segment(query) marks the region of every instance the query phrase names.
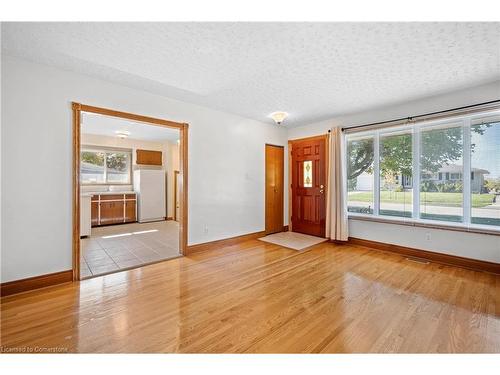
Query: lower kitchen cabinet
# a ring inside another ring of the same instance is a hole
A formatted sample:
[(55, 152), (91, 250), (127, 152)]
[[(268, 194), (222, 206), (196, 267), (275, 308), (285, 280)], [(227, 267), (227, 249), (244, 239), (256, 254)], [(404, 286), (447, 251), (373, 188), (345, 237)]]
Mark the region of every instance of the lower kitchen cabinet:
[(99, 197), (95, 195), (92, 197), (91, 206), (91, 225), (92, 227), (100, 225), (99, 224)]
[(100, 224), (103, 225), (120, 223), (124, 222), (124, 201), (119, 201), (117, 202), (100, 202)]
[(129, 200), (125, 201), (125, 222), (133, 222), (137, 221), (136, 214), (136, 200), (132, 201)]
[(92, 205), (91, 210), (92, 226), (97, 226), (114, 224), (136, 222), (136, 194), (115, 194), (111, 195), (107, 194), (97, 194), (92, 197)]

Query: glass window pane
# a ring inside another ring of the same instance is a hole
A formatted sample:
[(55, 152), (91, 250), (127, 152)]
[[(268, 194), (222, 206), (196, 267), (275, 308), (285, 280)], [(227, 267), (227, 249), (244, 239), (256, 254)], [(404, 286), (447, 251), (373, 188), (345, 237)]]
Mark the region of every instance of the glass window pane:
[[(463, 144), (462, 128), (460, 123), (451, 125), (435, 127), (421, 130), (420, 169), (421, 173), (420, 188), (420, 217), (424, 219), (457, 222), (462, 222), (463, 218)], [(450, 179), (453, 173), (454, 179)]]
[(379, 166), (380, 170), (380, 215), (403, 217), (412, 217), (412, 189), (413, 185), (412, 176), (412, 136), (411, 132), (406, 131), (380, 135), (380, 162)]
[(104, 165), (105, 155), (103, 152), (87, 151), (81, 151), (80, 170), (80, 178), (82, 184), (101, 184), (105, 183), (105, 170)]
[(472, 122), (471, 127), (471, 192), (472, 196), (471, 205), (471, 222), (475, 224), (490, 225), (500, 226), (500, 117), (494, 118), (487, 118)]
[(348, 211), (351, 212), (372, 214), (374, 201), (373, 194), (374, 178), (373, 171), (374, 147), (373, 136), (367, 137), (352, 137), (347, 140), (347, 164), (348, 196)]
[(303, 164), (303, 187), (311, 187), (313, 186), (312, 175), (312, 161), (304, 161)]
[(126, 184), (130, 183), (130, 154), (125, 152), (107, 152), (106, 155), (107, 177), (107, 182), (110, 183)]

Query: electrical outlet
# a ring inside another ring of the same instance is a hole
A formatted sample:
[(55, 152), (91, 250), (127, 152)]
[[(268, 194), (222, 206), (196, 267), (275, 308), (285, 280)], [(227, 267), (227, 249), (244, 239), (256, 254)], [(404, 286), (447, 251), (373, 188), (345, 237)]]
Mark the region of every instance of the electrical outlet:
[(204, 227), (204, 234), (208, 234), (209, 230), (208, 231), (208, 227), (206, 224)]
[(431, 240), (431, 233), (429, 232), (428, 231), (425, 235), (426, 240), (429, 241)]

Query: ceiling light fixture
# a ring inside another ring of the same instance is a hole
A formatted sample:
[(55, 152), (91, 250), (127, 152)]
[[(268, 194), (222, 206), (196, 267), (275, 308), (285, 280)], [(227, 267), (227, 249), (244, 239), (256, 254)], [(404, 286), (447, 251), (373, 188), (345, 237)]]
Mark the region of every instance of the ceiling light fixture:
[(127, 138), (130, 134), (130, 132), (128, 131), (115, 131), (116, 136), (122, 139)]
[(278, 111), (270, 114), (270, 117), (274, 120), (276, 124), (280, 125), (288, 116), (288, 113), (282, 111)]

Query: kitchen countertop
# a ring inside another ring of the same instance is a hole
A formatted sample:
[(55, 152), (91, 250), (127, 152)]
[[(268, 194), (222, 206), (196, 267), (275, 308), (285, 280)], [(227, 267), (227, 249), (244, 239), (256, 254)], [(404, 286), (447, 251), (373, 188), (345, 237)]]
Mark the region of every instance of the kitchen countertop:
[(79, 195), (83, 196), (102, 195), (107, 195), (126, 194), (136, 194), (136, 192), (134, 191), (104, 191), (100, 192), (84, 192)]

